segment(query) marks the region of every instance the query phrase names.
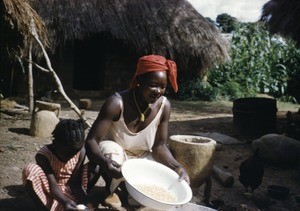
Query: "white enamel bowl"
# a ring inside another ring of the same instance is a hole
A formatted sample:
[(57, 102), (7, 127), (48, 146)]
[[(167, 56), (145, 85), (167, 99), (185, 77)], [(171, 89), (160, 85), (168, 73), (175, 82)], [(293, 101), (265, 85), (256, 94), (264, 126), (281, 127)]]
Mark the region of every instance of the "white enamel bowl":
[[(187, 203), (191, 200), (192, 196), (192, 190), (185, 180), (180, 181), (177, 173), (164, 165), (154, 161), (143, 159), (131, 159), (124, 162), (122, 168), (122, 173), (125, 180), (125, 184), (128, 191), (131, 196), (138, 202), (146, 207), (158, 210), (166, 210), (181, 206)], [(153, 199), (152, 197), (145, 194), (136, 189), (135, 186), (139, 184), (160, 186), (169, 192), (178, 199), (173, 203), (166, 202)]]

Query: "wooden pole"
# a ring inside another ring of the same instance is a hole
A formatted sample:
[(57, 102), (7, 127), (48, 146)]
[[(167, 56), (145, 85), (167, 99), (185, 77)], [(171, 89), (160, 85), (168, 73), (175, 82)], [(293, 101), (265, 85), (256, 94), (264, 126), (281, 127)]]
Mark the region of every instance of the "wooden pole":
[[(32, 67), (32, 63), (30, 62), (28, 64), (28, 87), (29, 103), (29, 113), (33, 113), (34, 105), (34, 101), (33, 84), (33, 78)], [(29, 49), (29, 53), (28, 57), (29, 61), (33, 61), (32, 60), (32, 40), (30, 40)]]
[[(44, 71), (46, 71), (51, 74), (54, 79), (57, 86), (57, 88), (60, 93), (69, 104), (72, 110), (73, 109), (79, 117), (83, 120), (87, 127), (91, 127), (91, 122), (90, 124), (84, 115), (84, 113), (79, 110), (79, 109), (72, 101), (67, 95), (64, 90), (63, 86), (58, 76), (52, 67), (51, 62), (47, 53), (41, 41), (40, 40), (35, 27), (34, 23), (32, 24), (31, 25), (31, 30), (30, 30), (32, 35), (39, 45), (41, 47), (48, 69), (42, 67), (38, 65), (35, 65), (39, 68)], [(30, 62), (34, 64), (31, 60)]]

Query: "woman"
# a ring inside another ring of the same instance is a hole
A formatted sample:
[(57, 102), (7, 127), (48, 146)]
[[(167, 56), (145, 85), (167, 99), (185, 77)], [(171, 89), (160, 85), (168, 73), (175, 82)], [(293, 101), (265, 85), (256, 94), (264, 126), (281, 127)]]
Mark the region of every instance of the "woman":
[[(167, 146), (168, 138), (168, 126), (171, 110), (170, 102), (163, 96), (166, 90), (168, 77), (175, 92), (178, 90), (177, 81), (177, 71), (175, 62), (158, 55), (149, 55), (140, 58), (138, 62), (136, 72), (133, 78), (129, 89), (113, 95), (105, 102), (87, 137), (86, 144), (87, 155), (90, 161), (100, 166), (100, 170), (108, 188), (110, 188), (110, 193), (114, 193), (120, 183), (122, 176), (120, 167), (125, 160), (132, 157), (153, 159), (169, 167), (174, 170), (179, 174), (181, 179), (185, 179), (189, 184), (189, 178), (185, 170), (175, 159)], [(118, 207), (120, 205), (115, 194), (111, 194), (105, 201), (109, 205)]]

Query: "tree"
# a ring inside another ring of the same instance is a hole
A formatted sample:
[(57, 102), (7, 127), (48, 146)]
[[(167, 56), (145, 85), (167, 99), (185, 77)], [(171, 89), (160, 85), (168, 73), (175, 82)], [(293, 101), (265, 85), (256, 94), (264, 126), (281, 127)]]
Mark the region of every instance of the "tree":
[(227, 33), (231, 33), (235, 28), (235, 26), (238, 22), (236, 18), (231, 16), (230, 15), (226, 13), (221, 13), (223, 14), (218, 15), (216, 19), (216, 21), (221, 29), (223, 31), (221, 32)]
[(209, 17), (205, 17), (206, 20), (214, 26), (217, 26), (217, 23)]

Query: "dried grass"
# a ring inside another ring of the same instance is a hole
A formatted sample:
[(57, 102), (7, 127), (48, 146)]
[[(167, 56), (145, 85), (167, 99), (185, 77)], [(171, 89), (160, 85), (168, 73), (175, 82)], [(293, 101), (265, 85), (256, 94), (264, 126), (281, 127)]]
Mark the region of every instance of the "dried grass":
[[(28, 45), (33, 38), (31, 35), (31, 24), (33, 23), (35, 27), (40, 39), (45, 46), (47, 46), (48, 42), (46, 28), (44, 23), (40, 16), (36, 12), (36, 11), (32, 9), (27, 0), (3, 0), (3, 4), (1, 6), (4, 13), (4, 19), (10, 26), (11, 30), (15, 32), (16, 43), (22, 43), (22, 47), (23, 53), (28, 51)], [(23, 39), (21, 41), (16, 39)], [(7, 33), (6, 31), (2, 33)], [(4, 48), (4, 46), (0, 46)]]
[(138, 55), (154, 53), (163, 55), (174, 60), (180, 65), (186, 68), (193, 68), (200, 72), (215, 63), (223, 62), (229, 58), (228, 51), (229, 46), (226, 38), (200, 14), (196, 11), (188, 1), (184, 0), (96, 0), (30, 0), (30, 4), (42, 17), (46, 24), (51, 45), (53, 52), (58, 45), (77, 39), (81, 40), (86, 38), (93, 34), (109, 33), (115, 39), (121, 40), (136, 51)]

